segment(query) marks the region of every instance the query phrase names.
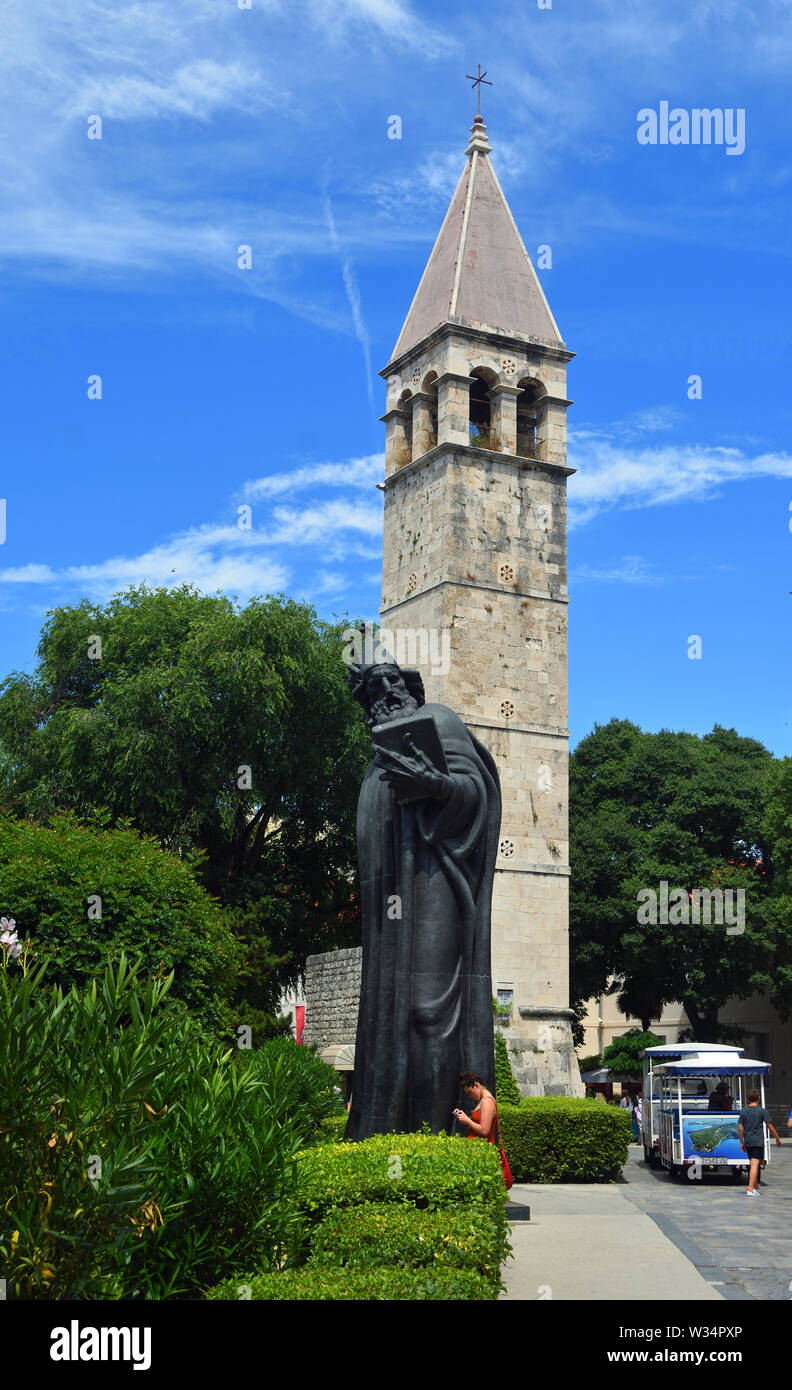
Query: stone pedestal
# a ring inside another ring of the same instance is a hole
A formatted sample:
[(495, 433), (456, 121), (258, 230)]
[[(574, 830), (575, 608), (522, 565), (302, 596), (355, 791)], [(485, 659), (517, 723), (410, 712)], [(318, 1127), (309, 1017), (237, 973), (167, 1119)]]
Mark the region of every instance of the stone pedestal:
[(519, 1022), (505, 1034), (512, 1069), (523, 1096), (583, 1096), (585, 1093), (574, 1048), (571, 1026), (573, 1015), (571, 1010), (565, 1007), (532, 1006), (523, 1004), (518, 1009)]

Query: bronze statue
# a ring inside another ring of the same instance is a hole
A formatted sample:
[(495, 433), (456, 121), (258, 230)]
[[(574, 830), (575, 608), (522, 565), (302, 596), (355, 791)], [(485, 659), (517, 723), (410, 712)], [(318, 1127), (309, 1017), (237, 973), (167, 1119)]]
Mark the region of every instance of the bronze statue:
[(353, 1096), (346, 1137), (359, 1140), (378, 1133), (419, 1130), (425, 1121), (433, 1132), (453, 1129), (453, 1109), (459, 1104), (459, 1074), (464, 1068), (478, 1072), (491, 1088), (494, 1080), (490, 926), (491, 898), (501, 816), (500, 782), (493, 757), (452, 710), (440, 704), (426, 704), (420, 672), (386, 661), (350, 669), (351, 690), (367, 712), (376, 754), (362, 784), (358, 805), (357, 836), (363, 923), (363, 960)]

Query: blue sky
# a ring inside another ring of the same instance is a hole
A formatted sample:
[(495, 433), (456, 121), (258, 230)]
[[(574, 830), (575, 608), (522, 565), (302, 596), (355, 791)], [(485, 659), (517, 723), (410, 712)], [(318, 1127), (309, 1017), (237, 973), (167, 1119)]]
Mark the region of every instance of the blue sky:
[[(277, 590), (312, 601), (322, 615), (378, 612), (384, 387), (376, 372), (387, 362), (462, 166), (474, 102), (464, 76), (480, 62), (494, 83), (482, 102), (496, 169), (529, 251), (550, 244), (553, 269), (538, 272), (562, 333), (576, 357), (570, 367), (570, 627), (570, 723), (574, 741), (611, 715), (704, 733), (716, 720), (762, 740), (777, 754), (792, 754), (792, 683), (790, 677), (792, 422), (789, 387), (792, 7), (777, 0), (747, 5), (726, 0), (567, 0), (431, 5), (421, 0), (250, 0), (176, 0), (102, 4), (12, 0), (0, 70), (2, 319), (3, 446), (0, 496), (7, 500), (7, 536), (0, 549), (1, 670), (30, 669), (46, 609), (87, 596), (101, 601), (130, 582), (193, 583), (240, 596)], [(638, 144), (637, 112), (666, 100), (673, 106), (745, 109), (746, 148)], [(251, 503), (253, 530), (238, 530), (237, 507)], [(88, 117), (102, 115), (102, 140), (88, 140)], [(102, 400), (88, 399), (88, 376), (102, 375)], [(237, 267), (237, 246), (252, 246), (252, 269)], [(702, 399), (687, 399), (690, 375), (702, 376)], [(389, 116), (402, 117), (402, 139), (388, 139)], [(689, 637), (701, 637), (702, 660), (687, 659)]]

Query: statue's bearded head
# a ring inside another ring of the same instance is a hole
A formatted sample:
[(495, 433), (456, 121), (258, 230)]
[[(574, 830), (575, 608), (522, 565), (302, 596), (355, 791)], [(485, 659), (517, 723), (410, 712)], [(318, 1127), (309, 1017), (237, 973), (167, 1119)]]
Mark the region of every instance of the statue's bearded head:
[(366, 686), (371, 724), (375, 725), (406, 717), (415, 712), (418, 707), (418, 703), (408, 690), (401, 671), (397, 664), (373, 666), (369, 669), (366, 676)]
[(353, 693), (366, 709), (369, 725), (373, 726), (408, 716), (416, 711), (425, 701), (423, 684), (418, 670), (400, 668), (396, 662), (384, 662), (354, 669), (350, 676)]

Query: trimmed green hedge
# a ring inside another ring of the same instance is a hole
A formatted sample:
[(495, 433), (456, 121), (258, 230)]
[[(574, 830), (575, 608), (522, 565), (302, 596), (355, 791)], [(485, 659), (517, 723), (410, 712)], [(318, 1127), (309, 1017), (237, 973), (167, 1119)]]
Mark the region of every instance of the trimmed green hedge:
[(298, 1159), (298, 1200), (303, 1209), (323, 1218), (332, 1208), (366, 1202), (411, 1202), (430, 1209), (477, 1204), (497, 1204), (502, 1209), (506, 1194), (496, 1147), (476, 1139), (439, 1135), (393, 1134), (373, 1137), (358, 1143), (319, 1144), (303, 1150)]
[(216, 1286), (205, 1295), (210, 1299), (317, 1300), (493, 1300), (499, 1295), (501, 1262), (510, 1255), (504, 1189), (498, 1153), (492, 1145), (459, 1137), (407, 1134), (378, 1135), (360, 1143), (332, 1142), (343, 1116), (322, 1122), (328, 1137), (298, 1154), (297, 1204), (306, 1220), (306, 1239), (300, 1257), (308, 1263), (276, 1274), (239, 1275)]
[(384, 1267), (363, 1270), (304, 1267), (275, 1274), (256, 1274), (227, 1280), (207, 1292), (206, 1299), (218, 1301), (249, 1298), (253, 1300), (412, 1301), (492, 1301), (497, 1299), (497, 1289), (493, 1284), (470, 1270), (409, 1270)]
[(510, 1253), (505, 1229), (499, 1231), (489, 1211), (475, 1205), (466, 1210), (446, 1209), (439, 1211), (416, 1210), (412, 1205), (389, 1202), (334, 1210), (323, 1221), (313, 1236), (309, 1266), (325, 1268), (369, 1269), (382, 1266), (406, 1268), (455, 1269), (473, 1270), (500, 1289), (500, 1264)]
[[(630, 1136), (629, 1112), (587, 1100), (572, 1098), (531, 1098), (522, 1100), (519, 1106), (500, 1103), (499, 1110), (505, 1147), (514, 1179), (518, 1182), (584, 1181), (609, 1181), (616, 1177), (627, 1159)], [(340, 1115), (323, 1120), (314, 1143), (337, 1144), (343, 1141), (347, 1117)]]
[(578, 1098), (532, 1098), (523, 1100), (520, 1106), (499, 1105), (504, 1146), (515, 1182), (604, 1182), (616, 1178), (627, 1159), (631, 1130), (629, 1113), (625, 1110)]
[(345, 1110), (342, 1114), (330, 1116), (322, 1120), (312, 1139), (313, 1144), (323, 1144), (343, 1142), (347, 1123), (348, 1115)]

